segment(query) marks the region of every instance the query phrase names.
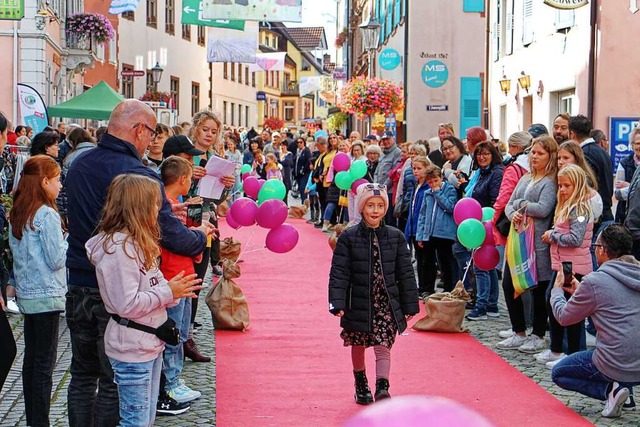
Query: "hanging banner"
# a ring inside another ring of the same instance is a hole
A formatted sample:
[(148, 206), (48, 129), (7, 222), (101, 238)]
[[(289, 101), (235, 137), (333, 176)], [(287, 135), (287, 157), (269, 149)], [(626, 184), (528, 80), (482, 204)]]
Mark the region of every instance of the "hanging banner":
[(269, 71), (285, 71), (285, 62), (286, 52), (273, 52), (271, 53), (259, 53), (256, 55), (256, 59), (253, 64), (248, 64), (249, 70), (250, 72)]
[(44, 102), (40, 94), (33, 87), (21, 83), (17, 83), (20, 112), (20, 123), (26, 126), (33, 127), (34, 135), (43, 131), (46, 126), (48, 126), (48, 116)]
[(322, 89), (322, 76), (314, 76), (310, 77), (301, 77), (299, 87), (299, 96), (301, 97), (307, 94), (318, 91), (318, 90)]
[(208, 27), (207, 62), (255, 63), (258, 49), (258, 33), (259, 27), (257, 22), (247, 22), (244, 31), (235, 30), (226, 28)]
[(223, 19), (268, 22), (302, 22), (302, 0), (202, 0), (203, 14), (203, 19)]
[(557, 9), (562, 9), (566, 10), (575, 9), (579, 8), (588, 4), (588, 0), (544, 0), (544, 4)]
[(108, 13), (116, 15), (128, 12), (135, 12), (136, 9), (140, 2), (140, 0), (112, 0), (109, 9)]
[(245, 22), (237, 20), (218, 20), (204, 19), (202, 16), (202, 0), (183, 0), (182, 5), (181, 24), (188, 25), (192, 24), (195, 25), (207, 26), (233, 29), (240, 30), (244, 30)]

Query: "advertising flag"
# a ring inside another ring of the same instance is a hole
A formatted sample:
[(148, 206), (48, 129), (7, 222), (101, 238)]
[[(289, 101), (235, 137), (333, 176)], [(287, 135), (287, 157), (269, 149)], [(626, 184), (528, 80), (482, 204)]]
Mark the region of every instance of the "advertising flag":
[(17, 83), (20, 111), (20, 123), (26, 126), (32, 127), (35, 135), (43, 131), (46, 126), (48, 126), (48, 118), (46, 108), (43, 100), (40, 94), (32, 87), (22, 83)]
[(109, 9), (108, 13), (111, 14), (115, 14), (115, 15), (124, 13), (129, 12), (135, 12), (136, 9), (140, 2), (140, 0), (112, 0)]

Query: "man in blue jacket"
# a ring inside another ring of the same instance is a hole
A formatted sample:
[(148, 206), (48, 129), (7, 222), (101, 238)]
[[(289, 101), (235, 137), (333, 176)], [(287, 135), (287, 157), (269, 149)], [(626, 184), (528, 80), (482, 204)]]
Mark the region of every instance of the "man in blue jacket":
[(121, 102), (112, 112), (107, 133), (103, 135), (97, 147), (82, 154), (73, 162), (65, 181), (69, 204), (69, 215), (67, 265), (69, 272), (69, 290), (67, 294), (66, 317), (71, 336), (72, 351), (71, 378), (68, 390), (69, 423), (71, 427), (80, 426), (110, 427), (118, 425), (120, 420), (117, 389), (113, 381), (113, 373), (104, 349), (104, 333), (110, 317), (100, 297), (95, 272), (88, 259), (84, 245), (94, 232), (98, 224), (109, 186), (115, 176), (125, 173), (135, 173), (147, 176), (158, 181), (162, 187), (163, 201), (158, 217), (162, 235), (161, 244), (172, 252), (189, 257), (196, 256), (204, 251), (206, 244), (206, 235), (213, 233), (214, 229), (207, 220), (197, 229), (187, 229), (172, 212), (170, 203), (166, 199), (161, 180), (153, 171), (142, 164), (141, 158), (155, 133), (156, 119), (153, 110), (140, 101), (131, 99)]

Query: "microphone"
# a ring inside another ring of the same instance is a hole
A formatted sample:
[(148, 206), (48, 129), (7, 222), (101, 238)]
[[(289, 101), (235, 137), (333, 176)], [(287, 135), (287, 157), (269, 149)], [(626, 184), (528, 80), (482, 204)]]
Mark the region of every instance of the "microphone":
[(207, 163), (207, 159), (205, 158), (201, 158), (199, 164), (200, 167), (205, 167)]

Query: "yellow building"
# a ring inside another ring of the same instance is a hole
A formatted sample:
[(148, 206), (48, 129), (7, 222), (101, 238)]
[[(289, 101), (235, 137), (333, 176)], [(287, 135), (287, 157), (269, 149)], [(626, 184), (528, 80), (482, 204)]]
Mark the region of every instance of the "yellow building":
[[(260, 25), (260, 51), (265, 53), (270, 52), (286, 52), (283, 71), (262, 71), (257, 74), (258, 123), (262, 124), (266, 118), (278, 118), (284, 121), (284, 126), (293, 132), (308, 126), (319, 126), (326, 118), (330, 105), (320, 97), (320, 92), (325, 89), (330, 79), (328, 55), (323, 55), (321, 59), (315, 56), (327, 50), (326, 39), (323, 27), (286, 28), (283, 23), (271, 23), (267, 26)], [(301, 80), (315, 83), (313, 92), (300, 94)]]

